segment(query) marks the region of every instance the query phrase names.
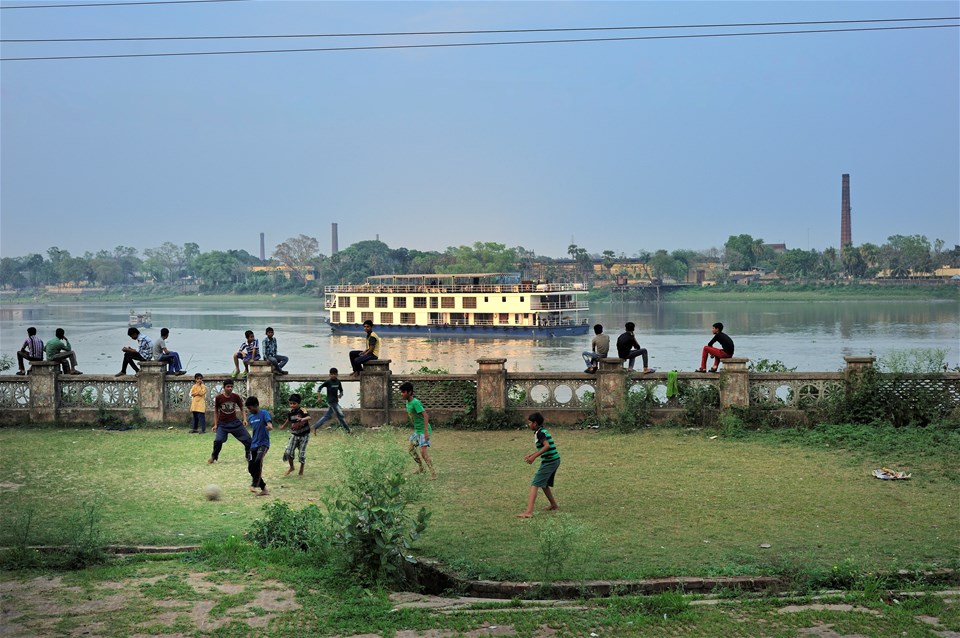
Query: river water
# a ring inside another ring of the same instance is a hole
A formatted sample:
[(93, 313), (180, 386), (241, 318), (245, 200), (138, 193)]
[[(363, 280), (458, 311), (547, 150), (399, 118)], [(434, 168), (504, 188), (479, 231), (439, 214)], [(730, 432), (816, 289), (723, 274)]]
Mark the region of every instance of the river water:
[[(590, 323), (601, 322), (614, 340), (626, 321), (634, 321), (639, 342), (650, 351), (650, 365), (659, 369), (695, 370), (701, 348), (710, 338), (710, 324), (721, 320), (736, 343), (736, 355), (754, 359), (778, 360), (799, 371), (835, 371), (843, 368), (845, 355), (886, 355), (895, 350), (938, 348), (945, 350), (951, 368), (960, 360), (960, 305), (953, 301), (728, 301), (641, 302), (592, 304)], [(189, 372), (222, 373), (232, 370), (231, 356), (243, 340), (243, 331), (252, 328), (260, 339), (268, 325), (275, 329), (281, 352), (292, 359), (287, 369), (295, 373), (325, 374), (332, 365), (349, 373), (348, 351), (362, 348), (362, 338), (332, 335), (323, 320), (322, 301), (282, 301), (266, 298), (257, 301), (225, 302), (208, 300), (139, 302), (136, 311), (151, 310), (154, 327), (143, 331), (154, 339), (162, 326), (171, 329), (168, 347), (179, 352)], [(130, 303), (115, 302), (68, 302), (37, 305), (3, 304), (0, 308), (0, 352), (13, 355), (25, 338), (27, 326), (35, 326), (44, 341), (52, 337), (57, 327), (63, 327), (77, 355), (81, 371), (94, 374), (114, 373), (120, 370), (121, 348), (133, 344), (126, 334)], [(589, 350), (590, 334), (586, 336), (547, 339), (385, 338), (381, 358), (390, 358), (394, 372), (413, 372), (424, 366), (459, 373), (474, 373), (478, 357), (505, 357), (510, 371), (578, 371), (584, 368), (579, 352)]]

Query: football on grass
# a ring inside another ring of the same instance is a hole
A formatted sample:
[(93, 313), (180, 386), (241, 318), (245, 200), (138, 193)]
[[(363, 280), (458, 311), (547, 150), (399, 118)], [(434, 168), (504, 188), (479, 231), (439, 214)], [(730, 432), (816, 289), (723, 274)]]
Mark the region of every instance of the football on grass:
[(221, 495), (221, 488), (216, 484), (207, 484), (203, 489), (203, 494), (206, 499), (210, 501), (216, 501), (220, 499)]

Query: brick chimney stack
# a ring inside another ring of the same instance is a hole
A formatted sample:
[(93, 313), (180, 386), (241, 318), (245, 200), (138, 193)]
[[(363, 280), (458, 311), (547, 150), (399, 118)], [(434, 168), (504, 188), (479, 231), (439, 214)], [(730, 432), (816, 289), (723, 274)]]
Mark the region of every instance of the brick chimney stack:
[(851, 216), (849, 174), (842, 174), (842, 196), (841, 215), (840, 246), (841, 250), (844, 246), (852, 245)]

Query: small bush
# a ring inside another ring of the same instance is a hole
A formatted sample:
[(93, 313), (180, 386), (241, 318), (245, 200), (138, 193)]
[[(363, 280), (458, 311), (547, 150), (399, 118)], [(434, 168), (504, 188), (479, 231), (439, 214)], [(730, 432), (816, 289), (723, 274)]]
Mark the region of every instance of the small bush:
[(305, 551), (318, 548), (322, 544), (323, 514), (315, 505), (310, 505), (300, 510), (293, 510), (285, 501), (274, 501), (263, 506), (264, 516), (255, 520), (246, 538), (263, 548), (284, 548)]
[(38, 508), (37, 504), (32, 502), (22, 504), (14, 509), (15, 514), (7, 520), (14, 544), (0, 557), (0, 564), (5, 569), (26, 569), (40, 565), (41, 557), (38, 551), (30, 548), (33, 531), (33, 524)]
[(102, 524), (102, 505), (99, 499), (89, 502), (83, 502), (80, 507), (68, 520), (64, 528), (64, 543), (67, 549), (60, 557), (64, 567), (75, 568), (79, 569), (104, 562), (106, 558), (104, 535)]
[(568, 514), (557, 514), (544, 518), (538, 525), (538, 557), (537, 562), (543, 571), (543, 580), (548, 581), (561, 578), (566, 564), (574, 554), (583, 549), (583, 540), (588, 531), (587, 526), (577, 521)]

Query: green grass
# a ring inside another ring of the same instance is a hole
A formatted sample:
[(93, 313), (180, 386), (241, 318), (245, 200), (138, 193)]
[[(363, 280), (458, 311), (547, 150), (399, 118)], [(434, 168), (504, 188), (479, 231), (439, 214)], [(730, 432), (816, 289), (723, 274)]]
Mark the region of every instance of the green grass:
[[(740, 439), (711, 438), (717, 432), (656, 429), (629, 436), (560, 429), (554, 433), (563, 458), (555, 489), (562, 511), (580, 526), (590, 541), (589, 552), (574, 552), (564, 565), (565, 576), (576, 578), (634, 578), (658, 575), (714, 575), (804, 572), (828, 574), (838, 565), (844, 570), (884, 572), (900, 568), (955, 566), (960, 540), (956, 436), (937, 440), (937, 450), (891, 440), (866, 448), (853, 435), (803, 438), (789, 433), (753, 435)], [(188, 436), (184, 430), (141, 430), (124, 432), (9, 427), (0, 431), (0, 447), (9, 461), (0, 467), (6, 521), (0, 532), (0, 545), (14, 543), (18, 515), (34, 506), (34, 545), (62, 542), (61, 530), (81, 503), (99, 501), (107, 543), (189, 545), (245, 533), (266, 499), (252, 496), (240, 445), (232, 439), (226, 443), (219, 464), (207, 466), (212, 436)], [(542, 575), (537, 554), (541, 520), (550, 515), (539, 511), (534, 521), (518, 520), (534, 468), (522, 462), (533, 441), (527, 430), (498, 432), (437, 431), (432, 452), (441, 479), (429, 485), (425, 504), (434, 514), (417, 548), (422, 555), (436, 557), (473, 576), (537, 579)], [(320, 502), (324, 487), (337, 478), (339, 433), (321, 432), (310, 440), (305, 477), (282, 477), (284, 433), (275, 432), (264, 475), (273, 496), (297, 507)], [(871, 469), (891, 465), (914, 472), (912, 481), (888, 482), (871, 478)], [(205, 501), (201, 489), (210, 482), (223, 487), (222, 500)], [(396, 446), (403, 446), (404, 432), (394, 431)], [(902, 431), (908, 442), (917, 435)]]

